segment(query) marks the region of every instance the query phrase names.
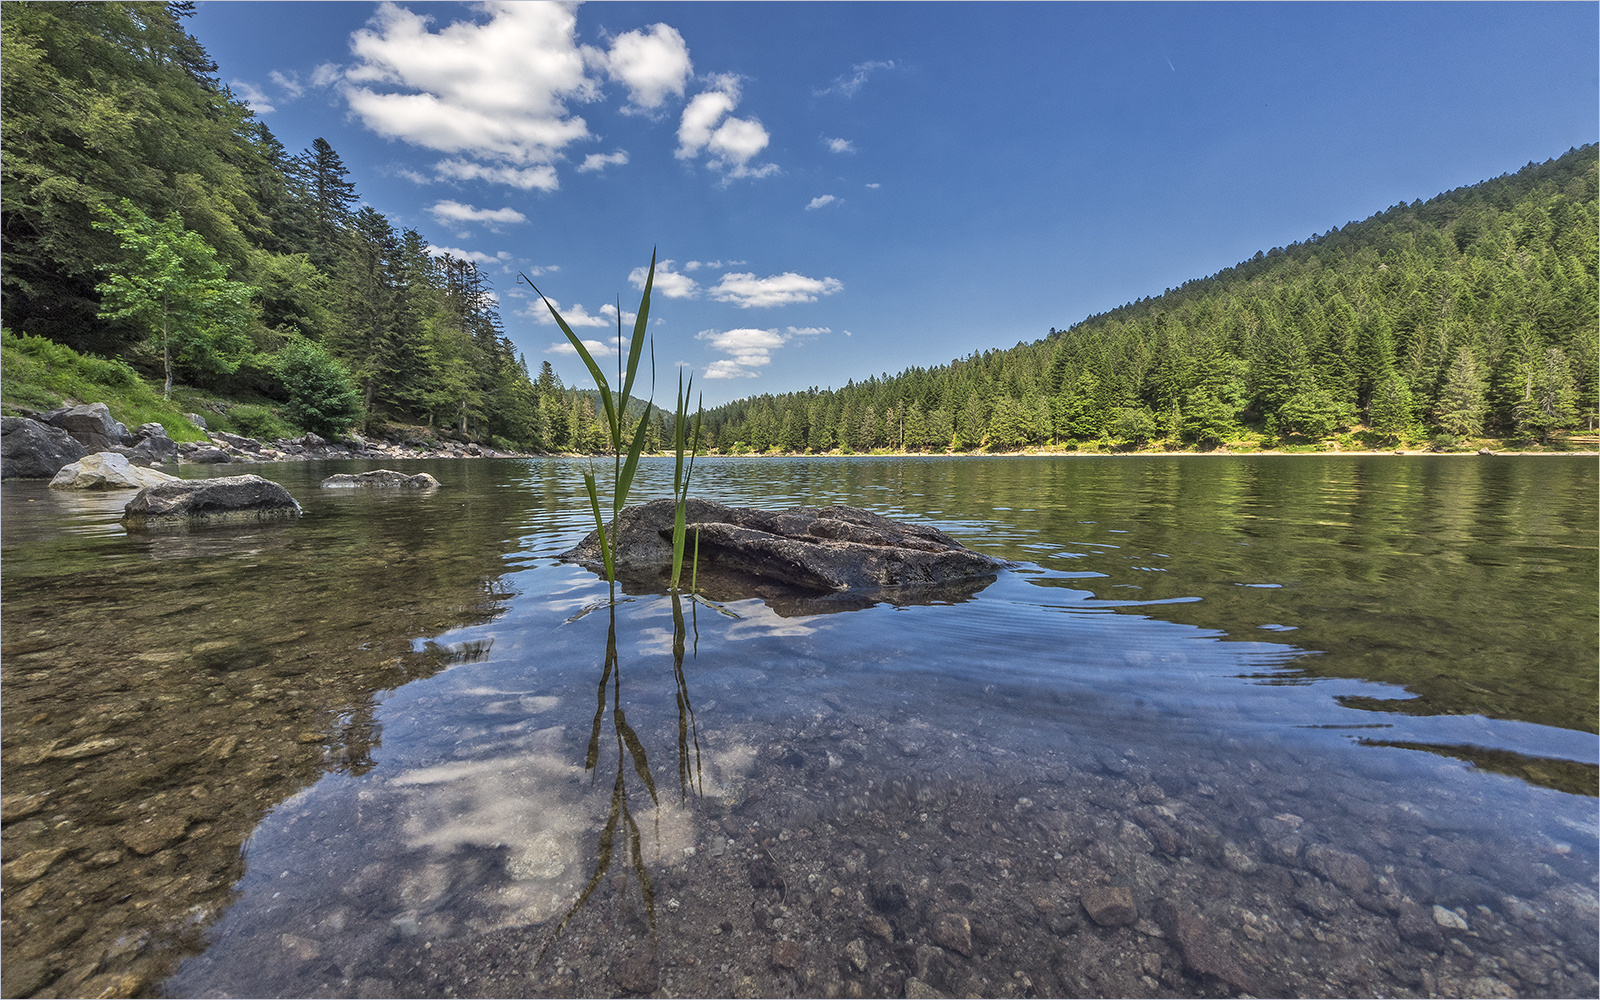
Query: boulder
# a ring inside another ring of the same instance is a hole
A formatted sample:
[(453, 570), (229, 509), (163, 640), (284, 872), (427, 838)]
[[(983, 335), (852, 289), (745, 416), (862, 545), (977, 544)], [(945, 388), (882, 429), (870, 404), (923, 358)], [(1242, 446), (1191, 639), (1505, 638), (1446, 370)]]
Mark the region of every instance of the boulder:
[(111, 446), (125, 443), (129, 435), (126, 427), (112, 417), (108, 407), (103, 403), (93, 403), (53, 411), (45, 417), (49, 423), (66, 431), (76, 440), (89, 449), (102, 450)]
[(111, 489), (139, 489), (167, 482), (176, 482), (178, 478), (154, 470), (134, 465), (123, 455), (110, 452), (101, 452), (89, 455), (62, 468), (50, 482), (49, 487), (57, 489), (98, 490)]
[(221, 522), (251, 522), (299, 517), (301, 507), (281, 485), (254, 475), (241, 475), (214, 479), (174, 481), (144, 488), (126, 505), (122, 523), (131, 529), (149, 530)]
[(327, 477), (321, 483), (321, 488), (394, 487), (408, 489), (437, 489), (440, 484), (434, 477), (425, 473), (410, 475), (386, 469), (379, 469), (359, 474), (338, 474)]
[[(861, 509), (847, 506), (799, 507), (777, 512), (731, 507), (710, 501), (690, 499), (685, 513), (689, 528), (684, 574), (698, 534), (699, 581), (743, 579), (816, 594), (946, 587), (975, 581), (985, 586), (1007, 563), (966, 549), (943, 532), (929, 526), (901, 523)], [(616, 570), (620, 578), (661, 581), (670, 571), (674, 502), (663, 499), (624, 508), (607, 531), (617, 535)], [(592, 531), (580, 544), (558, 558), (604, 572), (597, 533)]]
[(25, 417), (0, 417), (0, 478), (50, 478), (70, 463), (82, 458), (90, 452), (63, 429)]
[(139, 464), (152, 465), (174, 460), (178, 457), (178, 445), (163, 434), (159, 436), (147, 436), (139, 438), (134, 446), (121, 451), (132, 463)]
[(190, 462), (200, 464), (222, 464), (232, 462), (232, 456), (221, 448), (202, 446), (188, 452), (184, 457)]
[(259, 452), (263, 446), (259, 440), (226, 432), (218, 431), (210, 433), (210, 437), (236, 449), (244, 451)]
[(207, 430), (207, 424), (203, 416), (196, 413), (189, 413), (184, 416), (195, 428), (203, 431)]

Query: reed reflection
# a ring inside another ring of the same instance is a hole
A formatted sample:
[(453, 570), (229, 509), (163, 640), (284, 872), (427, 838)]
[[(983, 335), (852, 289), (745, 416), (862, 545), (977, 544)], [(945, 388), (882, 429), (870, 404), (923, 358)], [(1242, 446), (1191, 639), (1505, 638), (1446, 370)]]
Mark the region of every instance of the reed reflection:
[[(607, 818), (597, 838), (595, 870), (551, 932), (535, 964), (541, 963), (577, 913), (588, 903), (621, 855), (631, 872), (643, 906), (652, 954), (658, 946), (655, 888), (644, 855), (642, 836), (628, 789), (630, 765), (648, 796), (659, 840), (661, 802), (642, 739), (628, 721), (623, 699), (622, 668), (617, 637), (615, 588), (606, 604), (607, 634), (601, 675), (596, 690), (596, 705), (585, 755), (584, 769), (597, 783), (602, 767), (602, 746), (615, 747), (615, 769)], [(674, 591), (670, 596), (673, 621), (672, 655), (677, 716), (677, 739), (680, 804), (704, 793), (698, 728), (684, 668), (691, 628), (684, 615), (682, 595)], [(622, 871), (621, 900), (632, 898), (627, 871)], [(689, 621), (693, 622), (695, 602), (691, 596)], [(609, 715), (611, 726), (607, 735), (605, 722)], [(697, 648), (698, 632), (694, 629), (694, 643)]]

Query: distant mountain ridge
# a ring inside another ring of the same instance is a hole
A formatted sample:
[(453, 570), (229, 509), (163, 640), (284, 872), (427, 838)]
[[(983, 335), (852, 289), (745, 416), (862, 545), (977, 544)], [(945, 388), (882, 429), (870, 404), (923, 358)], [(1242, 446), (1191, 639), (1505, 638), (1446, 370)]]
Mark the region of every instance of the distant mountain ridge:
[(750, 397), (707, 413), (709, 439), (721, 450), (1001, 450), (1066, 444), (1096, 447), (1208, 447), (1247, 439), (1265, 446), (1309, 443), (1350, 434), (1369, 445), (1432, 440), (1442, 448), (1487, 435), (1548, 441), (1562, 432), (1595, 427), (1600, 287), (1597, 275), (1597, 149), (1591, 144), (1511, 174), (1392, 208), (1137, 301), (1085, 319), (1031, 344), (973, 354), (934, 368), (914, 368), (829, 390)]

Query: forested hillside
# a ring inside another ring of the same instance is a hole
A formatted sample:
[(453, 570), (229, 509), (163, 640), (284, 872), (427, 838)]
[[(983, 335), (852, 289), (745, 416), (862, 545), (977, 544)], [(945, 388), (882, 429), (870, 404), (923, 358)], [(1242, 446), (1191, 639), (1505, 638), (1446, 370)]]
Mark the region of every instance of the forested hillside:
[(101, 357), (122, 360), (168, 387), (196, 387), (221, 398), (266, 402), (300, 426), (325, 433), (392, 422), (519, 448), (565, 447), (587, 401), (565, 389), (548, 369), (535, 381), (503, 332), (488, 277), (471, 261), (432, 254), (423, 234), (395, 228), (381, 213), (360, 204), (356, 183), (327, 141), (294, 155), (214, 77), (217, 67), (183, 27), (191, 3), (7, 3), (0, 24), (3, 261), (4, 325), (12, 334), (41, 336)]
[(971, 355), (934, 369), (915, 368), (830, 390), (752, 397), (707, 413), (708, 438), (722, 450), (1007, 450), (1053, 444), (1087, 447), (1209, 447), (1243, 440), (1262, 446), (1307, 444), (1340, 436), (1366, 446), (1431, 440), (1449, 447), (1485, 435), (1546, 442), (1561, 431), (1595, 428), (1597, 401), (1597, 154), (1592, 144), (1510, 175), (1381, 212), (1369, 219), (1259, 254), (1235, 267), (1085, 320), (1034, 343)]

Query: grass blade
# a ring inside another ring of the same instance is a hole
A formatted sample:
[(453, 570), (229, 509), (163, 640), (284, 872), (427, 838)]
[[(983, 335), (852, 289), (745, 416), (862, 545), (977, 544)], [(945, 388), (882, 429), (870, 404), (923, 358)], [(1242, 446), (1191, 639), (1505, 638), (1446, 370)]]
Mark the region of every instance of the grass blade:
[(613, 505), (614, 512), (619, 512), (624, 504), (634, 478), (648, 433), (650, 404), (646, 404), (644, 415), (640, 420), (628, 450), (626, 461), (619, 474)]
[(557, 310), (531, 280), (519, 272), (519, 276), (536, 292), (547, 307), (561, 330), (575, 349), (595, 382), (601, 398), (610, 429), (613, 442), (620, 442), (620, 428), (609, 384), (603, 372), (579, 337), (574, 332)]
[(598, 542), (601, 550), (608, 583), (614, 584), (615, 580), (614, 558), (611, 546), (608, 540), (605, 522), (600, 508), (595, 478), (592, 472), (584, 471), (584, 478), (593, 516), (597, 524)]
[(622, 396), (621, 406), (626, 407), (636, 376), (645, 340), (650, 300), (656, 263), (656, 250), (652, 249), (652, 256), (634, 327), (633, 340), (631, 344)]

